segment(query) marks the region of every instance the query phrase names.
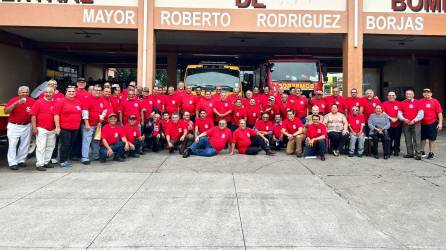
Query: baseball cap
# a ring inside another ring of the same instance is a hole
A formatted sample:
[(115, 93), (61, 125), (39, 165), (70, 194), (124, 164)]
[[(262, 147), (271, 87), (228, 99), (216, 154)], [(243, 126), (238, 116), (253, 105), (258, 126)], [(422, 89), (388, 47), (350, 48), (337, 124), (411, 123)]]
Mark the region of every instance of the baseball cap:
[(424, 90), (423, 88), (423, 92), (433, 93), (432, 92), (430, 88), (425, 88)]
[(81, 77), (79, 77), (77, 81), (78, 82), (85, 82), (86, 81), (85, 78)]
[(114, 116), (115, 117), (117, 117), (117, 114), (113, 113), (112, 113), (108, 115), (108, 118), (110, 118)]

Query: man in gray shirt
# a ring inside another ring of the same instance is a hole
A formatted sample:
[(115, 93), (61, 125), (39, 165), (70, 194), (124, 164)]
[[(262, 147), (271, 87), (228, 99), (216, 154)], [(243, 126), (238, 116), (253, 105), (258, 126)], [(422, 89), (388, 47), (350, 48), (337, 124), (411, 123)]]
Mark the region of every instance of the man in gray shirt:
[(387, 114), (383, 113), (382, 107), (379, 105), (375, 107), (375, 113), (370, 116), (368, 121), (368, 125), (370, 130), (370, 135), (372, 138), (373, 144), (372, 151), (376, 159), (379, 159), (378, 152), (378, 145), (380, 139), (383, 145), (384, 155), (385, 160), (389, 159), (390, 153), (390, 139), (388, 135), (388, 130), (390, 127), (390, 122), (389, 118)]

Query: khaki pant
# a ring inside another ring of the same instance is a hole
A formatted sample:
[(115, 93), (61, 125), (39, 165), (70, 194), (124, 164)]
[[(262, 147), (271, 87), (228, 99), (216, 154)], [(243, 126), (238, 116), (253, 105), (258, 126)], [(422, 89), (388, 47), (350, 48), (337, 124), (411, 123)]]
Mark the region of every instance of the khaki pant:
[(304, 141), (305, 137), (304, 135), (299, 135), (295, 137), (288, 141), (286, 150), (287, 154), (294, 154), (301, 155), (302, 153), (302, 142)]

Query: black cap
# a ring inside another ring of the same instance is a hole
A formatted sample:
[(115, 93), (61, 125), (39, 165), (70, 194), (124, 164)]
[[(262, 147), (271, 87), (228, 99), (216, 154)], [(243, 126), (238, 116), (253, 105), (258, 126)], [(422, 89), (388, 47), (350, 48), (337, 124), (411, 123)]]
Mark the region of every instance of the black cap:
[(77, 81), (78, 82), (86, 82), (86, 79), (82, 77), (79, 77)]

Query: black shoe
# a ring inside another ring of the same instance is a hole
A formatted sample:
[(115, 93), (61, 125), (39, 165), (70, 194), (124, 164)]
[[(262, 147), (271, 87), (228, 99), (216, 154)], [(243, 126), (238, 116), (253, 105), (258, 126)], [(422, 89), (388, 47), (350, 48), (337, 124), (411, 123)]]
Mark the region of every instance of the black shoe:
[(394, 156), (398, 157), (399, 156), (399, 152), (394, 152)]
[(17, 165), (14, 165), (10, 166), (10, 169), (15, 171), (18, 170), (19, 170), (19, 166)]
[(417, 155), (416, 157), (415, 155), (415, 160), (417, 160), (417, 161), (422, 159), (421, 155)]
[(45, 167), (36, 167), (36, 170), (39, 171), (47, 171)]
[(388, 160), (389, 158), (388, 154), (387, 156), (386, 154), (384, 157), (385, 160)]
[(47, 163), (49, 164), (44, 165), (44, 168), (50, 169), (48, 168), (54, 168), (54, 165), (51, 163)]
[(71, 157), (71, 161), (80, 161), (80, 158), (78, 157)]
[(174, 148), (169, 148), (169, 152), (170, 154), (174, 153)]
[(145, 152), (143, 151), (137, 153), (140, 155), (145, 155)]
[(193, 151), (189, 148), (188, 148), (184, 151), (183, 156), (183, 158), (187, 158), (191, 155), (191, 151)]
[(428, 155), (427, 159), (433, 159), (434, 157), (434, 153), (432, 152), (431, 151)]
[(354, 157), (354, 154), (349, 154), (349, 157)]
[(363, 154), (358, 154), (358, 157), (361, 158), (363, 157)]
[(112, 160), (115, 161), (119, 162), (123, 162), (126, 161), (122, 158), (120, 157), (116, 157)]
[(410, 158), (414, 158), (414, 155), (408, 154), (406, 154), (406, 156), (405, 154), (403, 158), (409, 159)]
[(107, 159), (100, 158), (100, 160), (99, 158), (100, 163), (106, 163)]
[(426, 157), (426, 155), (425, 151), (421, 151), (420, 153), (421, 157)]
[(130, 157), (135, 158), (139, 158), (141, 157), (137, 154), (132, 154), (130, 155), (128, 156)]
[(270, 155), (271, 156), (276, 154), (274, 152), (270, 150), (267, 150), (265, 151), (266, 155)]
[(325, 155), (321, 155), (320, 157), (321, 161), (325, 161), (326, 160)]
[(18, 166), (20, 168), (25, 168), (27, 166), (26, 163), (19, 163)]
[(83, 161), (82, 164), (85, 165), (90, 165), (90, 161)]
[(379, 156), (378, 155), (374, 155), (375, 160), (376, 159), (379, 159)]

